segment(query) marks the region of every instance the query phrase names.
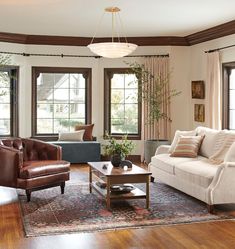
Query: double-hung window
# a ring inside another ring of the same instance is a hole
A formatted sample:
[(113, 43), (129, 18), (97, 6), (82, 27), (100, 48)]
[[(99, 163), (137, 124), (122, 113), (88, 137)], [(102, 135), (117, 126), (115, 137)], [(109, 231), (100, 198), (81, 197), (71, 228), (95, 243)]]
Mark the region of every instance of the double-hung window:
[(3, 137), (18, 136), (18, 76), (19, 68), (14, 66), (3, 66), (5, 67), (0, 67), (0, 136)]
[(139, 101), (138, 85), (138, 81), (135, 74), (129, 72), (129, 69), (125, 68), (120, 69), (110, 68), (106, 68), (104, 71), (104, 111), (104, 131), (108, 133), (113, 136), (121, 136), (127, 134), (129, 138), (136, 139), (140, 139), (141, 123), (141, 104)]
[(33, 136), (42, 136), (48, 137), (55, 136), (60, 132), (73, 131), (76, 124), (85, 124), (91, 122), (91, 69), (87, 68), (60, 68), (38, 67), (32, 67), (33, 81)]
[(231, 130), (235, 130), (235, 62), (231, 62), (233, 63), (227, 63), (223, 64), (223, 128), (229, 129)]

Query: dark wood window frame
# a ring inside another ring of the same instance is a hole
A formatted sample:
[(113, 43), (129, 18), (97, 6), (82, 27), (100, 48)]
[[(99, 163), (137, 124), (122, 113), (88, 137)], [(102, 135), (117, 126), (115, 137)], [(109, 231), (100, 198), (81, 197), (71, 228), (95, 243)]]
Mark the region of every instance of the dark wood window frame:
[[(110, 119), (111, 109), (111, 103), (110, 105), (111, 97), (111, 80), (114, 74), (117, 73), (123, 74), (126, 73), (130, 73), (130, 69), (128, 68), (104, 68), (104, 136), (107, 131), (110, 135), (111, 127)], [(141, 140), (141, 103), (142, 102), (138, 101), (138, 134), (128, 134), (128, 139), (133, 140)], [(123, 135), (124, 134), (111, 134), (111, 136), (117, 139), (121, 139)]]
[(232, 69), (235, 69), (235, 62), (230, 62), (228, 63), (223, 63), (222, 66), (223, 77), (222, 92), (222, 125), (223, 129), (229, 129), (229, 119), (230, 121), (229, 112), (229, 105), (230, 101), (229, 92), (229, 83), (230, 85), (229, 78)]
[(58, 135), (52, 134), (37, 134), (37, 78), (39, 77), (40, 73), (71, 73), (69, 74), (76, 73), (83, 74), (83, 76), (86, 80), (86, 87), (85, 98), (86, 108), (85, 112), (86, 118), (86, 124), (90, 124), (92, 120), (92, 72), (91, 68), (82, 68), (60, 67), (32, 67), (32, 137), (34, 137), (43, 140), (56, 140), (58, 139)]
[(0, 135), (0, 138), (11, 137), (18, 137), (19, 133), (19, 117), (18, 102), (19, 82), (19, 68), (20, 67), (16, 66), (7, 65), (0, 68), (1, 73), (2, 72), (8, 72), (8, 74), (10, 78), (10, 113), (11, 111), (10, 120), (10, 135)]

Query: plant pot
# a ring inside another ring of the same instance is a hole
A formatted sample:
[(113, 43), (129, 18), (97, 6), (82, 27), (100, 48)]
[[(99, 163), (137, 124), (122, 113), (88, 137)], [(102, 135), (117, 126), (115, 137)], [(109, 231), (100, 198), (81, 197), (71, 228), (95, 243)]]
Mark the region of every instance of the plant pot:
[(120, 154), (115, 154), (111, 156), (111, 162), (114, 167), (119, 167), (120, 164), (123, 159)]
[(156, 150), (158, 146), (163, 145), (169, 145), (170, 143), (170, 141), (168, 140), (145, 140), (144, 143), (144, 160), (148, 165), (151, 161), (151, 157), (155, 155)]

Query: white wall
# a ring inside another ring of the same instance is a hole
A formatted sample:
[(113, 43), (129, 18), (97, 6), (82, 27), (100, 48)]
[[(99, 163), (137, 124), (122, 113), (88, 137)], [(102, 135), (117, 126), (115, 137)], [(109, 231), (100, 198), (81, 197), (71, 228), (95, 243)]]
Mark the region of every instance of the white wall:
[[(233, 44), (235, 39), (235, 35), (229, 36), (189, 47), (152, 46), (140, 47), (136, 50), (135, 54), (170, 54), (171, 82), (171, 87), (181, 91), (180, 95), (172, 99), (171, 108), (172, 125), (171, 134), (172, 138), (176, 129), (187, 130), (197, 126), (207, 124), (197, 123), (193, 121), (193, 108), (195, 103), (205, 103), (205, 100), (193, 100), (191, 97), (191, 80), (206, 80), (206, 55), (203, 51)], [(92, 122), (95, 124), (94, 129), (94, 134), (100, 141), (103, 134), (103, 105), (104, 91), (103, 87), (104, 83), (103, 74), (104, 68), (115, 67), (126, 67), (125, 61), (134, 61), (141, 62), (142, 58), (108, 59), (81, 58), (41, 57), (35, 56), (25, 57), (16, 55), (12, 57), (13, 63), (20, 66), (20, 84), (19, 101), (20, 127), (19, 134), (22, 138), (31, 136), (31, 66), (73, 67), (87, 67), (92, 68)], [(31, 53), (62, 54), (91, 55), (88, 49), (84, 47), (58, 46), (21, 45), (21, 44), (0, 43), (0, 51), (20, 52)], [(221, 51), (223, 62), (235, 61), (235, 48), (225, 50)], [(135, 141), (137, 147), (133, 154), (141, 154), (143, 144), (142, 141)]]
[[(206, 51), (226, 46), (233, 45), (235, 44), (235, 35), (231, 35), (225, 37), (206, 42), (196, 45), (192, 46), (191, 49), (191, 81), (194, 80), (204, 80), (205, 84), (206, 91), (207, 91), (206, 72), (206, 55), (205, 51)], [(203, 125), (207, 126), (208, 124), (208, 117), (207, 113), (208, 113), (207, 99), (203, 100), (199, 100), (193, 99), (195, 100), (191, 100), (192, 103), (190, 107), (191, 119), (190, 117), (191, 122), (190, 127), (193, 128), (198, 126), (199, 125)], [(205, 118), (205, 123), (199, 123), (194, 121), (193, 118), (193, 112), (194, 104), (196, 104), (197, 103), (205, 104), (206, 113)], [(221, 59), (222, 63), (235, 61), (235, 47), (231, 48), (230, 48), (223, 50), (220, 51), (221, 55)]]

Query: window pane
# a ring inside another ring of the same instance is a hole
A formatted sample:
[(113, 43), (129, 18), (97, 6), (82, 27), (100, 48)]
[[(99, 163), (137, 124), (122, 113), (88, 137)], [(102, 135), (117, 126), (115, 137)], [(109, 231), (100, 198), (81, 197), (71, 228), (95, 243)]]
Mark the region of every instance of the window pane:
[(229, 114), (230, 116), (230, 126), (229, 124), (230, 128), (231, 129), (235, 130), (235, 110), (230, 110)]
[(125, 79), (125, 88), (138, 88), (138, 82), (136, 76), (133, 74), (126, 74)]
[(138, 117), (138, 104), (126, 104), (125, 106), (126, 118), (130, 120), (133, 119), (137, 119)]
[(123, 74), (114, 74), (112, 79), (111, 80), (111, 88), (124, 88), (125, 80), (125, 75)]
[(37, 107), (37, 117), (40, 118), (53, 118), (53, 105), (51, 104), (38, 104)]
[(10, 88), (0, 88), (0, 103), (10, 103)]
[(77, 88), (78, 89), (70, 89), (70, 102), (86, 103), (85, 102), (85, 89), (81, 89)]
[(230, 100), (229, 98), (230, 105), (230, 109), (234, 109), (235, 111), (235, 90), (230, 90)]
[(73, 118), (85, 119), (85, 104), (71, 104), (70, 107), (70, 117)]
[(138, 101), (138, 90), (136, 89), (131, 89), (129, 90), (125, 90), (125, 103), (137, 103)]
[(69, 101), (69, 89), (55, 89), (54, 92), (54, 102), (57, 103), (64, 103)]
[(62, 104), (54, 104), (54, 118), (67, 118), (68, 120), (69, 116), (69, 106), (68, 104), (64, 104), (60, 103)]
[(70, 74), (70, 88), (85, 88), (85, 79), (82, 74)]
[(53, 133), (53, 119), (37, 119), (37, 132), (41, 134)]
[(122, 104), (111, 104), (111, 118), (124, 118), (125, 116), (124, 109), (124, 105)]
[(124, 103), (124, 89), (120, 90), (112, 90), (111, 95), (111, 103)]
[(230, 87), (229, 85), (230, 89), (235, 89), (235, 69), (232, 69), (231, 72), (229, 79), (230, 81)]
[(3, 88), (1, 87), (6, 88), (10, 88), (10, 78), (8, 73), (6, 72), (0, 72), (0, 87)]
[(0, 119), (0, 135), (10, 135), (10, 120), (8, 119)]
[(10, 109), (10, 104), (0, 104), (0, 118), (3, 119), (10, 119), (10, 112), (11, 114)]

